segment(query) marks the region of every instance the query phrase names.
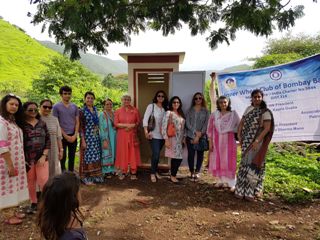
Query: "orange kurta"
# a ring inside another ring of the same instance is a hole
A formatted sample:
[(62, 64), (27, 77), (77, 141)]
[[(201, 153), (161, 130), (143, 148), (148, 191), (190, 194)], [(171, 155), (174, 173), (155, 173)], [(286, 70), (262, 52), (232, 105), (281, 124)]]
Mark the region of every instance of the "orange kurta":
[[(128, 168), (129, 164), (130, 166), (131, 173), (135, 173), (137, 171), (137, 167), (140, 163), (140, 155), (139, 142), (137, 136), (137, 127), (135, 128), (128, 131), (124, 128), (117, 128), (117, 134), (116, 155), (115, 166), (121, 169), (122, 173), (127, 173)], [(140, 122), (140, 116), (138, 110), (131, 106), (128, 108), (122, 107), (115, 112), (115, 117), (114, 122), (116, 127), (120, 123), (128, 123), (133, 124), (134, 122), (137, 126)]]

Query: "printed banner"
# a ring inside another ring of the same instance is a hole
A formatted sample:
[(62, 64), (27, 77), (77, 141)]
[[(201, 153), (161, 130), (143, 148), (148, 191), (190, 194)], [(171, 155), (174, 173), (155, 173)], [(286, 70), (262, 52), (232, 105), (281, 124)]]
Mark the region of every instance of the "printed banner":
[(264, 93), (264, 98), (268, 107), (273, 113), (275, 120), (275, 130), (272, 142), (293, 141), (320, 141), (320, 54), (287, 64), (249, 71), (223, 74), (218, 74), (218, 83), (220, 95), (224, 95), (231, 98), (232, 108), (237, 111), (239, 115), (242, 115), (247, 107), (251, 104), (251, 92), (255, 89), (261, 89)]

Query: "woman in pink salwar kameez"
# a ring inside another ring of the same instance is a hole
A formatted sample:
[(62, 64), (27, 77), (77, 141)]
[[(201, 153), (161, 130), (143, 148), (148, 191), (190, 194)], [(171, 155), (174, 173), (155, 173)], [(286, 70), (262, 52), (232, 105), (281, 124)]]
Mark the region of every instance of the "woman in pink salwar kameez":
[[(229, 187), (231, 191), (233, 191), (236, 183), (236, 175), (237, 153), (237, 147), (235, 137), (240, 120), (239, 116), (235, 111), (231, 111), (231, 104), (230, 99), (221, 95), (217, 100), (217, 110), (211, 114), (209, 120), (208, 124), (207, 133), (209, 141), (209, 170), (217, 180), (215, 187)], [(215, 75), (212, 75), (213, 90), (215, 93), (214, 85)], [(213, 98), (215, 98), (215, 94), (213, 94)]]
[(115, 112), (115, 116), (114, 123), (117, 129), (116, 151), (116, 155), (115, 166), (120, 169), (121, 173), (118, 179), (122, 180), (127, 172), (130, 165), (131, 179), (133, 180), (137, 179), (136, 176), (137, 168), (140, 163), (140, 154), (139, 143), (137, 135), (137, 128), (140, 123), (140, 116), (138, 110), (134, 107), (130, 105), (131, 101), (131, 97), (128, 95), (124, 95), (122, 98), (122, 107)]

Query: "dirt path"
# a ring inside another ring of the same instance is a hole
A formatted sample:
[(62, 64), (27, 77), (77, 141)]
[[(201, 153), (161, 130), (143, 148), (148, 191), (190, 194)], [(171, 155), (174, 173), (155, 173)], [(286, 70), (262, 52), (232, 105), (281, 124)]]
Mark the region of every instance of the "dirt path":
[[(314, 239), (320, 239), (320, 200), (306, 205), (287, 205), (276, 199), (255, 202), (251, 202), (235, 199), (233, 195), (226, 191), (213, 189), (211, 177), (204, 176), (202, 182), (194, 183), (185, 177), (180, 185), (174, 185), (164, 178), (154, 185), (150, 182), (147, 174), (141, 174), (138, 181), (111, 179), (107, 184), (96, 186), (82, 187), (82, 209), (86, 217), (85, 226), (90, 240), (103, 239), (201, 239), (291, 239), (303, 240)], [(3, 225), (3, 220), (12, 213), (13, 209), (2, 211), (0, 218), (0, 239), (40, 239), (35, 223), (35, 216), (28, 216), (22, 225), (18, 226)]]

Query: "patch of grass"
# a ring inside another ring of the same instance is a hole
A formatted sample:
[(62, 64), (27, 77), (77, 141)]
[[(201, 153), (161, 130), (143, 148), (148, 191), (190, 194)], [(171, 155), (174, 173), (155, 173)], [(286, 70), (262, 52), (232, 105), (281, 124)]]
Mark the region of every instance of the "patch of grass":
[(272, 193), (291, 203), (299, 203), (309, 201), (319, 195), (320, 185), (320, 164), (315, 159), (320, 156), (320, 153), (308, 152), (306, 157), (301, 156), (294, 152), (286, 153), (282, 154), (276, 151), (276, 150), (271, 144), (266, 159), (267, 162), (266, 167), (266, 177), (264, 183), (264, 189), (265, 193)]
[(9, 92), (14, 92), (19, 95), (25, 95), (28, 89), (31, 89), (31, 83), (34, 78), (38, 77), (40, 72), (45, 68), (42, 64), (42, 62), (49, 60), (50, 57), (59, 55), (59, 54), (43, 46), (38, 42), (26, 34), (18, 28), (5, 21), (0, 19), (0, 91), (4, 93)]

